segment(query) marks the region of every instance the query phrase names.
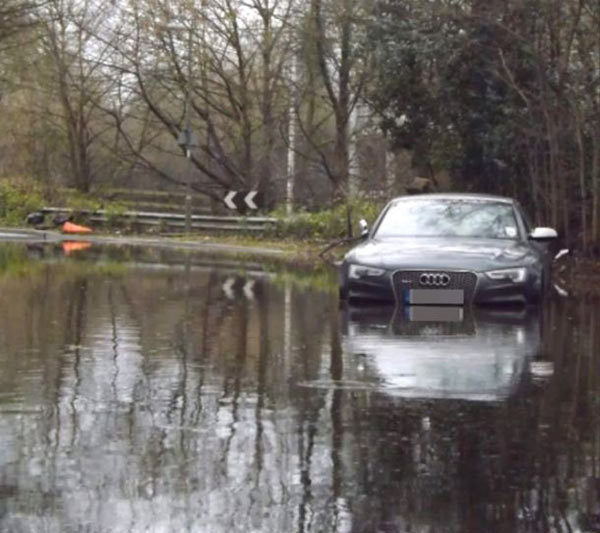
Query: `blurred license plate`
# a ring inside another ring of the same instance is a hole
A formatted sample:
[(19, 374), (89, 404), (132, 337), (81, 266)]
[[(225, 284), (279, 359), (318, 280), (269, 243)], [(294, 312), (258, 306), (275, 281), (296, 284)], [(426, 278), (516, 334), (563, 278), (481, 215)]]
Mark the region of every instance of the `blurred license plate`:
[(461, 289), (408, 289), (405, 295), (405, 303), (412, 305), (464, 305), (464, 291)]
[(407, 308), (407, 316), (410, 321), (421, 322), (462, 322), (464, 317), (464, 311), (462, 307), (456, 307), (446, 306), (442, 307), (430, 306), (411, 306)]

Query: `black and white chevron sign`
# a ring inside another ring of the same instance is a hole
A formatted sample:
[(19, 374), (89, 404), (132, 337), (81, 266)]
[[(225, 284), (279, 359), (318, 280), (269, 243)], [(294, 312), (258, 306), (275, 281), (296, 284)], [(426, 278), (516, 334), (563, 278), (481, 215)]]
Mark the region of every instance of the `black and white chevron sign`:
[(233, 300), (237, 299), (239, 297), (243, 297), (249, 300), (254, 300), (255, 296), (255, 289), (257, 281), (254, 279), (250, 279), (239, 277), (232, 277), (227, 278), (222, 285), (223, 292), (228, 299)]
[(224, 199), (224, 202), (227, 208), (243, 212), (247, 210), (256, 210), (262, 207), (262, 194), (258, 191), (254, 190), (248, 191), (237, 191), (229, 190)]

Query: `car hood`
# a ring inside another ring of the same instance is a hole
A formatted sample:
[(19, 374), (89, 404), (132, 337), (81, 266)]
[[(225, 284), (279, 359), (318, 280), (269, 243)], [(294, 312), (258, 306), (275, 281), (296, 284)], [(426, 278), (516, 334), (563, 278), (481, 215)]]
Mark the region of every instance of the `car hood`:
[(421, 238), (405, 238), (380, 240), (371, 239), (351, 250), (346, 257), (346, 261), (389, 269), (407, 268), (448, 269), (461, 269), (479, 271), (529, 264), (537, 261), (537, 254), (525, 243), (520, 241), (493, 239), (480, 239), (434, 238), (425, 237)]

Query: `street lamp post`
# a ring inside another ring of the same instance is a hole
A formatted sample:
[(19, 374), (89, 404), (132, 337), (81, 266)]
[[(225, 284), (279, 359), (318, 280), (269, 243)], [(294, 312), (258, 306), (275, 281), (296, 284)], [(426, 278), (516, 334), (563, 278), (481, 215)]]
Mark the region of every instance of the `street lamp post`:
[(185, 208), (185, 231), (188, 235), (191, 231), (191, 221), (192, 199), (191, 193), (192, 189), (191, 183), (192, 165), (191, 155), (192, 135), (190, 123), (190, 107), (191, 103), (192, 77), (192, 29), (190, 25), (188, 37), (188, 72), (186, 90), (185, 117), (186, 139), (186, 150), (187, 168), (186, 185)]
[[(186, 178), (185, 185), (186, 189), (185, 200), (185, 232), (190, 234), (191, 230), (192, 208), (192, 173), (193, 169), (192, 152), (192, 148), (194, 141), (194, 137), (191, 127), (191, 117), (192, 95), (193, 85), (192, 81), (193, 77), (192, 55), (193, 49), (193, 30), (197, 28), (195, 16), (192, 16), (191, 20), (188, 26), (184, 25), (177, 26), (169, 25), (163, 27), (165, 30), (177, 32), (188, 32), (188, 38), (187, 47), (188, 53), (187, 76), (185, 90), (184, 129), (179, 133), (178, 144), (184, 148), (186, 160)], [(203, 56), (202, 65), (202, 89), (206, 98), (208, 81), (206, 67), (206, 40), (208, 0), (201, 0), (202, 17), (201, 21), (200, 34), (202, 52)], [(206, 117), (208, 117), (208, 102), (205, 112)]]
[(185, 91), (184, 116), (184, 129), (179, 133), (178, 144), (184, 148), (186, 160), (185, 203), (185, 232), (190, 234), (191, 230), (192, 206), (192, 151), (193, 137), (191, 127), (190, 113), (191, 103), (192, 81), (192, 38), (193, 36), (192, 27), (186, 28), (182, 26), (165, 26), (165, 30), (176, 31), (188, 30), (188, 44), (187, 42), (188, 54), (187, 77)]

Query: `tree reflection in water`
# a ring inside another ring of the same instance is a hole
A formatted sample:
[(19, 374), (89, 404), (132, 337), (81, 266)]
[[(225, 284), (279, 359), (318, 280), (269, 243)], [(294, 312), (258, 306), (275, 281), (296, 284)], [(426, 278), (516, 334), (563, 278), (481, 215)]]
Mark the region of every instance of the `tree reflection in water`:
[(598, 500), (600, 306), (593, 302), (554, 302), (541, 314), (480, 312), (453, 323), (415, 323), (389, 309), (341, 309), (329, 293), (280, 285), (258, 271), (249, 274), (255, 281), (252, 295), (237, 288), (231, 300), (221, 286), (229, 278), (243, 278), (239, 271), (205, 266), (192, 256), (151, 265), (132, 255), (127, 267), (110, 272), (71, 258), (62, 262), (36, 260), (35, 268), (4, 271), (0, 285), (5, 304), (0, 310), (0, 531), (263, 531), (267, 532), (534, 531), (593, 531), (599, 528), (600, 504)]

